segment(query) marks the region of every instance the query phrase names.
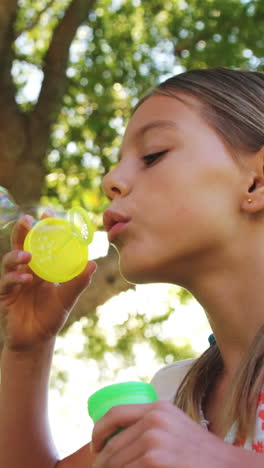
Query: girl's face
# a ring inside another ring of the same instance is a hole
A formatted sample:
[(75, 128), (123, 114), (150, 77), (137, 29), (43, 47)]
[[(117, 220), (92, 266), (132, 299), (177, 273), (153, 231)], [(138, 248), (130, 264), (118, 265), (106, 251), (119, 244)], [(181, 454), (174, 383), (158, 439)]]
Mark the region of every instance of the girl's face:
[[(196, 99), (184, 96), (185, 104), (175, 98), (156, 94), (149, 98), (136, 110), (127, 127), (120, 152), (120, 163), (104, 178), (104, 190), (111, 201), (110, 212), (105, 213), (105, 223), (110, 242), (116, 246), (120, 256), (120, 270), (124, 277), (132, 283), (159, 282), (168, 282), (187, 286), (191, 279), (205, 268), (216, 267), (217, 258), (237, 233), (237, 214), (239, 210), (239, 198), (241, 175), (237, 165), (219, 136), (205, 121), (195, 109), (199, 103)], [(117, 224), (110, 229), (114, 222), (122, 221), (118, 215), (124, 216), (126, 222)]]

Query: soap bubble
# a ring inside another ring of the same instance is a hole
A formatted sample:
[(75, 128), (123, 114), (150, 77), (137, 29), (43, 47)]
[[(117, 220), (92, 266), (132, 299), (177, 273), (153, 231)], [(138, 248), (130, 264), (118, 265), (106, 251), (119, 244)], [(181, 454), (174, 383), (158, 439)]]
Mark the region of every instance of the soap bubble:
[(4, 229), (12, 223), (16, 221), (18, 217), (22, 214), (22, 212), (18, 205), (15, 202), (13, 198), (9, 192), (4, 187), (0, 186), (0, 229)]

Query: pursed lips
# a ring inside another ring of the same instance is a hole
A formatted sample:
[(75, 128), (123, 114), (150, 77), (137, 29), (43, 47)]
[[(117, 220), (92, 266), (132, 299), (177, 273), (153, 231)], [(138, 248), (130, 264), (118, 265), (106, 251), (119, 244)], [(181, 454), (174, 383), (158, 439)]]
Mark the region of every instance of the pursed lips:
[(103, 220), (105, 228), (105, 229), (108, 233), (108, 237), (109, 241), (112, 241), (116, 235), (120, 233), (126, 225), (127, 225), (131, 218), (111, 209), (107, 209), (109, 210), (106, 210), (103, 216)]

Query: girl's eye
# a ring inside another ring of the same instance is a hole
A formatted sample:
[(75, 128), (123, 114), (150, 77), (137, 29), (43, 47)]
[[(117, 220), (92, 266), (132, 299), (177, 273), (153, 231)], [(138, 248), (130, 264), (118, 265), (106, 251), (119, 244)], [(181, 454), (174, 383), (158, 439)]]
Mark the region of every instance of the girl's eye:
[(147, 167), (151, 165), (158, 160), (158, 158), (165, 154), (166, 152), (167, 151), (163, 151), (159, 152), (150, 154), (144, 156), (143, 159)]

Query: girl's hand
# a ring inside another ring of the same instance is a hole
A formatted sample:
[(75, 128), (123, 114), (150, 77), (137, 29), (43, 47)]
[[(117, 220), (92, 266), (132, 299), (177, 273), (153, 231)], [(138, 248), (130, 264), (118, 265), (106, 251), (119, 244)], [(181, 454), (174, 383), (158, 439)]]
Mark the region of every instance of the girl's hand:
[(4, 333), (5, 346), (15, 350), (29, 350), (40, 345), (54, 337), (63, 326), (77, 298), (88, 284), (96, 268), (95, 262), (89, 262), (85, 270), (77, 277), (66, 283), (59, 285), (45, 281), (35, 275), (28, 265), (31, 258), (31, 254), (22, 250), (25, 237), (31, 226), (34, 219), (28, 215), (19, 219), (12, 232), (11, 241), (12, 251), (5, 255), (2, 262), (2, 275), (0, 279), (0, 316)]
[[(97, 455), (94, 468), (203, 468), (207, 467), (216, 468), (222, 468), (233, 465), (229, 464), (230, 450), (231, 446), (212, 434), (208, 432), (171, 403), (164, 400), (149, 404), (117, 406), (113, 408), (95, 425), (93, 433), (93, 447)], [(115, 435), (105, 444), (106, 439), (122, 427), (127, 429)]]

